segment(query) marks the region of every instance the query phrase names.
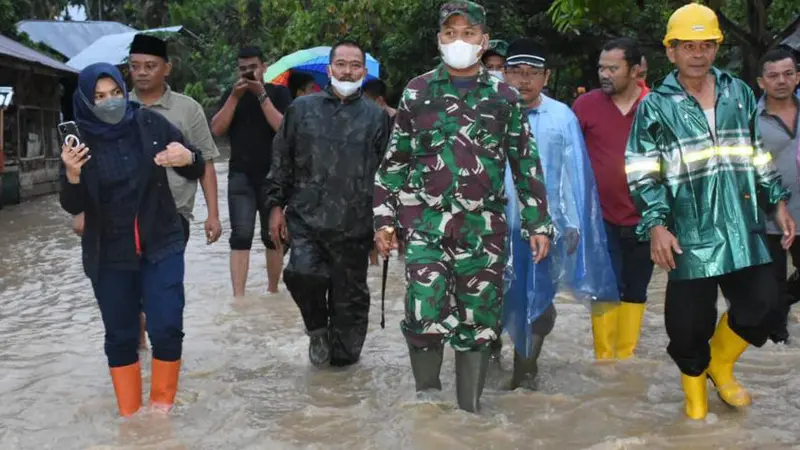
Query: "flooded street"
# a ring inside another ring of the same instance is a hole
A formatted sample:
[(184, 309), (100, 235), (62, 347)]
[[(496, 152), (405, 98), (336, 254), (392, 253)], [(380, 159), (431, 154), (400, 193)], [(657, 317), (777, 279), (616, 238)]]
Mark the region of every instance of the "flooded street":
[[(545, 344), (540, 361), (540, 392), (502, 391), (502, 384), (510, 375), (512, 351), (506, 336), (501, 370), (492, 371), (482, 399), (483, 411), (478, 416), (456, 410), (452, 350), (447, 350), (442, 371), (443, 403), (417, 403), (406, 347), (398, 326), (403, 313), (402, 263), (391, 259), (386, 306), (387, 329), (380, 329), (380, 267), (371, 267), (369, 281), (372, 293), (369, 332), (360, 364), (344, 370), (316, 370), (307, 361), (307, 342), (299, 312), (282, 284), (280, 294), (267, 296), (263, 244), (254, 243), (246, 299), (232, 300), (228, 264), (227, 163), (219, 163), (220, 207), (225, 235), (214, 245), (206, 246), (202, 228), (206, 212), (200, 193), (187, 254), (184, 358), (176, 409), (169, 419), (143, 414), (126, 423), (119, 418), (103, 349), (102, 324), (89, 282), (82, 272), (79, 239), (72, 234), (70, 217), (60, 209), (55, 195), (0, 210), (0, 449), (468, 449), (800, 449), (800, 328), (795, 310), (789, 330), (798, 339), (788, 347), (768, 343), (761, 349), (748, 349), (737, 366), (737, 376), (753, 393), (754, 405), (746, 412), (729, 411), (711, 390), (707, 422), (694, 424), (683, 418), (679, 371), (667, 357), (663, 313), (664, 274), (659, 272), (652, 283), (638, 359), (614, 365), (594, 365), (587, 307), (559, 298), (556, 328)], [(143, 352), (145, 396), (149, 391), (149, 352)]]

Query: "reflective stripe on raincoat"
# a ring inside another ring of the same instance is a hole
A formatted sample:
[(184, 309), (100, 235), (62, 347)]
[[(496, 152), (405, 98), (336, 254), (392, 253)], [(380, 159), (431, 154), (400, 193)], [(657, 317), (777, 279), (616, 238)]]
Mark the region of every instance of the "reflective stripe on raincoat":
[(641, 239), (648, 239), (650, 228), (662, 224), (675, 235), (684, 254), (675, 256), (676, 268), (668, 274), (671, 280), (692, 279), (716, 276), (771, 261), (765, 242), (765, 216), (763, 210), (789, 197), (789, 191), (783, 189), (769, 153), (763, 150), (757, 128), (756, 102), (753, 92), (745, 83), (725, 72), (713, 69), (716, 79), (715, 136), (711, 133), (708, 121), (698, 102), (682, 88), (674, 71), (639, 104), (626, 150), (626, 168), (631, 196), (643, 217), (636, 231)]

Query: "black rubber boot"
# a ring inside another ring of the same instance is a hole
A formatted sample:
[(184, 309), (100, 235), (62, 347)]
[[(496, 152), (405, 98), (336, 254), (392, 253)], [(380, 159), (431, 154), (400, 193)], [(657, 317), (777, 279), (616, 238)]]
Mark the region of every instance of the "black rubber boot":
[(316, 366), (321, 366), (330, 363), (330, 345), (328, 337), (328, 331), (326, 327), (322, 329), (316, 330), (306, 333), (310, 336), (308, 353), (310, 362)]
[(441, 390), (440, 371), (443, 358), (443, 346), (437, 346), (424, 349), (409, 347), (409, 354), (417, 392), (428, 390)]
[(490, 347), (490, 359), (494, 362), (499, 362), (501, 358), (502, 346), (503, 345), (501, 337), (500, 338), (499, 333), (497, 339), (491, 342)]
[(541, 352), (544, 340), (544, 336), (532, 335), (531, 354), (529, 358), (526, 358), (515, 351), (514, 356), (513, 374), (510, 386), (511, 390), (521, 387), (525, 389), (537, 390), (536, 379), (538, 372), (538, 358)]
[(466, 411), (476, 413), (479, 411), (480, 407), (479, 401), (483, 390), (486, 379), (486, 375), (490, 354), (489, 348), (476, 351), (456, 351), (455, 365), (457, 398), (459, 408)]

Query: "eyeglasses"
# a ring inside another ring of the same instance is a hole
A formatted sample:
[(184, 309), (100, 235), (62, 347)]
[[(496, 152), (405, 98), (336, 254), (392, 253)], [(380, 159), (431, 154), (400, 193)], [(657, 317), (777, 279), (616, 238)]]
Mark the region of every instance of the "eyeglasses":
[(533, 79), (538, 77), (542, 77), (545, 75), (546, 71), (542, 69), (535, 69), (529, 70), (517, 68), (510, 68), (506, 70), (506, 76), (514, 78), (523, 79)]

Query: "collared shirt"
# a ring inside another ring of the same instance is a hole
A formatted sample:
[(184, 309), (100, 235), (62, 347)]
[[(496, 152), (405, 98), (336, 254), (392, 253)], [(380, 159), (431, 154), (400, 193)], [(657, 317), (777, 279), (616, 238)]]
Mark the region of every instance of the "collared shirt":
[[(161, 114), (180, 131), (186, 141), (190, 143), (200, 151), (205, 161), (210, 161), (221, 156), (215, 144), (202, 106), (191, 97), (175, 92), (167, 85), (164, 93), (157, 101), (150, 105), (142, 105), (142, 107), (150, 109)], [(179, 213), (190, 222), (193, 218), (192, 213), (194, 206), (197, 189), (197, 181), (191, 181), (179, 175), (172, 169), (168, 167), (167, 172), (169, 184)], [(130, 100), (141, 103), (134, 90), (130, 94)]]
[(481, 68), (474, 88), (462, 93), (455, 86), (444, 65), (440, 65), (437, 69), (411, 80), (403, 93), (389, 150), (377, 173), (375, 183), (375, 227), (396, 226), (398, 217), (401, 227), (438, 236), (461, 237), (471, 235), (486, 235), (506, 232), (504, 183), (506, 160), (510, 161), (520, 203), (523, 234), (550, 234), (552, 229), (537, 150), (516, 91)]
[[(766, 110), (765, 98), (763, 96), (758, 103), (758, 125), (764, 149), (770, 152), (780, 175), (783, 187), (790, 190), (792, 194), (788, 204), (791, 215), (796, 219), (800, 218), (800, 186), (798, 168), (798, 154), (800, 150), (800, 110), (795, 118), (794, 130), (789, 129), (783, 121), (776, 116), (769, 114)], [(767, 234), (782, 234), (772, 217), (767, 223)], [(800, 109), (800, 94), (794, 98), (796, 103)], [(796, 234), (800, 234), (800, 228)]]
[(623, 115), (611, 98), (600, 89), (596, 89), (578, 97), (572, 108), (579, 121), (596, 179), (604, 219), (612, 224), (626, 226), (635, 226), (641, 218), (630, 197), (625, 170), (625, 149), (637, 108), (641, 100), (649, 93), (649, 89), (643, 86), (641, 94), (628, 113)]

